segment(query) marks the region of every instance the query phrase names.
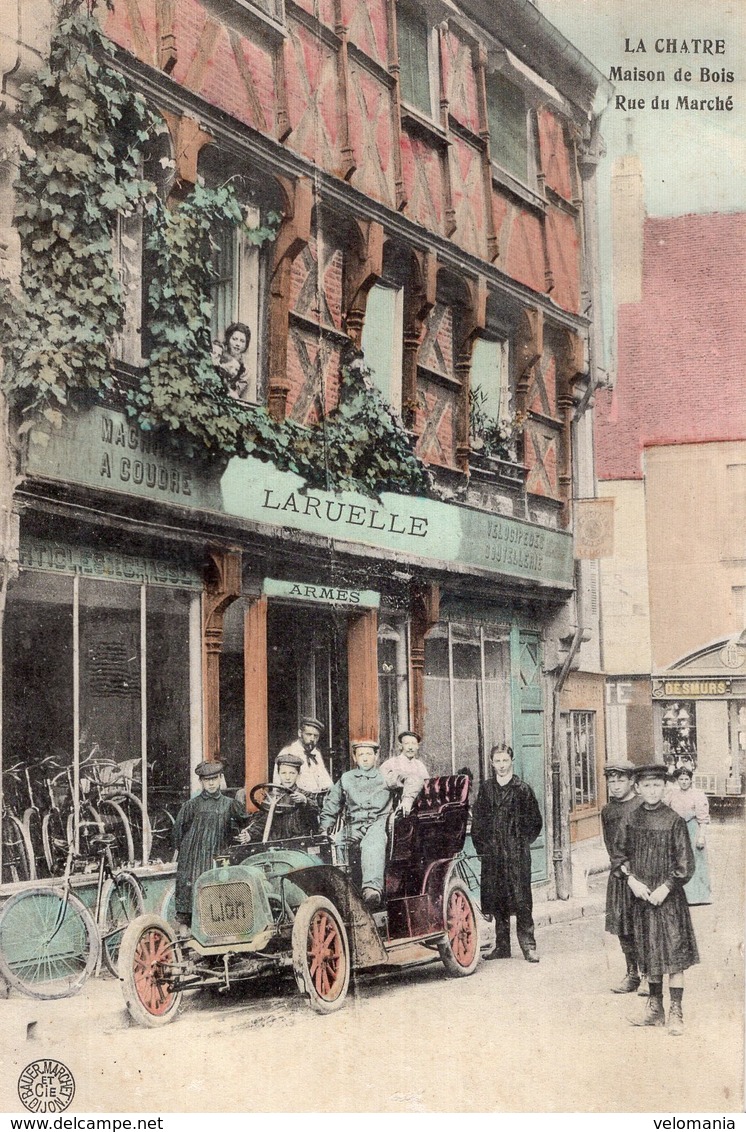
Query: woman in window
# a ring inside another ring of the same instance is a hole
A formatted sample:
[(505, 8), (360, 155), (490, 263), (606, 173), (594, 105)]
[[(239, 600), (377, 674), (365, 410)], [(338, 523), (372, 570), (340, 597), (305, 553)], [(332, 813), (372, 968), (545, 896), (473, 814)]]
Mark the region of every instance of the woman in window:
[(246, 324), (237, 322), (230, 325), (226, 330), (224, 343), (213, 343), (213, 364), (223, 378), (228, 395), (237, 400), (245, 401), (249, 400), (249, 384), (243, 359), (248, 349), (251, 337), (251, 330)]

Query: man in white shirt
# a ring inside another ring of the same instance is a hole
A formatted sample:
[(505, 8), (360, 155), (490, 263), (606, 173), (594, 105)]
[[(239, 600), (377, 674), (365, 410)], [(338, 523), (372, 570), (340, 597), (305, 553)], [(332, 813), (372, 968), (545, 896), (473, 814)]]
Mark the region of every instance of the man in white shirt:
[(389, 787), (397, 786), (402, 788), (401, 810), (405, 816), (410, 812), (415, 799), (420, 792), (424, 782), (430, 775), (425, 763), (418, 757), (421, 739), (417, 733), (410, 731), (403, 731), (398, 735), (399, 753), (384, 761), (380, 768)]
[[(300, 721), (297, 738), (282, 749), (277, 756), (290, 754), (300, 756), (301, 762), (296, 788), (303, 792), (319, 810), (326, 794), (332, 785), (332, 779), (324, 763), (318, 744), (324, 728), (321, 722), (311, 717), (303, 717)], [(273, 782), (280, 783), (279, 770), (276, 761), (274, 771)]]

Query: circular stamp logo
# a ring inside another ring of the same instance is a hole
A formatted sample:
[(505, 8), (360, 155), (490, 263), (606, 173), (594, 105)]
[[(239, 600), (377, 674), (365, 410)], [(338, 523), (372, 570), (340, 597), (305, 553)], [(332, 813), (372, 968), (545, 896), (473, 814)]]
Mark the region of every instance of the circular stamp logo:
[(46, 1058), (33, 1061), (23, 1069), (18, 1081), (18, 1095), (25, 1108), (33, 1113), (47, 1113), (62, 1112), (69, 1107), (75, 1092), (75, 1083), (71, 1071), (62, 1063), (56, 1060)]

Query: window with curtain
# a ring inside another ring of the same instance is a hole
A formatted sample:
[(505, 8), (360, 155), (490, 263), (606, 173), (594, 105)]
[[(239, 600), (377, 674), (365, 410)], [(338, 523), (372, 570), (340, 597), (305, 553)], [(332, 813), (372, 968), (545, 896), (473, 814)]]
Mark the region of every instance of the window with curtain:
[(402, 402), (402, 349), (403, 327), (403, 288), (384, 284), (376, 284), (369, 291), (361, 343), (366, 365), (371, 371), (372, 380), (395, 411), (400, 413)]

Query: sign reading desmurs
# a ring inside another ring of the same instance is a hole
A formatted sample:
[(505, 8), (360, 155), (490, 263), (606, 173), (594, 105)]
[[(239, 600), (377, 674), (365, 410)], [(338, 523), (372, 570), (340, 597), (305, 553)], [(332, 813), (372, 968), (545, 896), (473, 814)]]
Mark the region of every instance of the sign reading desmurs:
[(715, 679), (699, 678), (701, 679), (677, 680), (653, 680), (652, 695), (655, 699), (684, 697), (688, 698), (707, 697), (721, 697), (730, 695), (732, 683), (730, 679), (719, 678)]

